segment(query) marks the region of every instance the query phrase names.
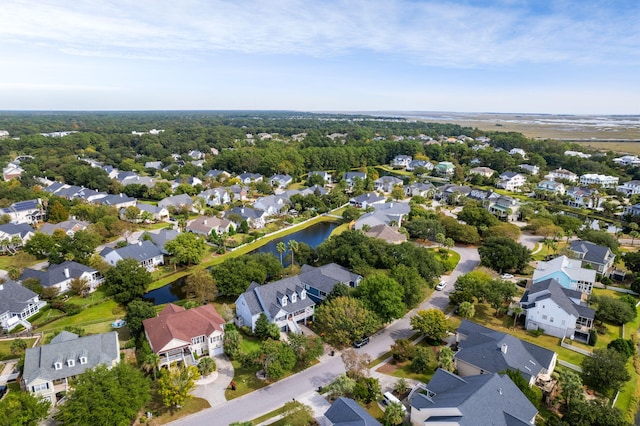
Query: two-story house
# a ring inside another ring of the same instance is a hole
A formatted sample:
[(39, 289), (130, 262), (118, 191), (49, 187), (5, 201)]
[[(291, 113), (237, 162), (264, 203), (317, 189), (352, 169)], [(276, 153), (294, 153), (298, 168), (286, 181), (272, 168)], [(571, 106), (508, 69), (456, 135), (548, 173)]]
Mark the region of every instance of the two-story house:
[(499, 198), (489, 199), (488, 203), (486, 207), (489, 212), (497, 216), (500, 220), (511, 221), (517, 221), (520, 215), (519, 208), (520, 210), (521, 202), (514, 198), (505, 196), (500, 196)]
[(385, 203), (386, 200), (385, 197), (381, 196), (374, 192), (370, 192), (353, 197), (349, 200), (349, 204), (353, 207), (365, 209), (372, 206)]
[(24, 245), (34, 234), (34, 229), (29, 224), (23, 223), (19, 224), (7, 223), (0, 225), (0, 252), (14, 253)]
[(404, 187), (405, 194), (410, 197), (419, 196), (426, 198), (433, 198), (435, 191), (435, 187), (433, 184), (429, 183), (415, 182), (415, 183), (405, 186)]
[(60, 222), (55, 224), (46, 222), (41, 225), (38, 231), (48, 235), (52, 235), (57, 230), (62, 230), (65, 234), (69, 236), (73, 236), (76, 232), (87, 229), (90, 223), (83, 221), (71, 220)]
[(236, 229), (242, 222), (246, 220), (249, 227), (256, 229), (260, 229), (265, 226), (268, 214), (264, 210), (256, 209), (249, 207), (235, 207), (225, 212), (225, 218), (232, 221), (235, 225)]
[(551, 180), (543, 180), (538, 183), (536, 188), (541, 191), (543, 191), (555, 194), (564, 195), (566, 191), (564, 184)]
[(545, 334), (561, 338), (570, 338), (589, 343), (589, 331), (592, 327), (595, 316), (595, 311), (588, 307), (587, 303), (583, 301), (585, 295), (581, 292), (563, 287), (553, 277), (533, 283), (525, 292), (519, 303), (524, 310), (526, 330), (532, 330), (543, 329)]
[(165, 208), (168, 210), (175, 209), (186, 209), (190, 211), (194, 211), (194, 204), (193, 200), (189, 195), (185, 194), (180, 194), (178, 195), (171, 196), (163, 199), (158, 202), (158, 207)]
[(553, 278), (563, 287), (569, 289), (579, 291), (586, 294), (590, 294), (596, 279), (596, 271), (592, 269), (582, 268), (582, 260), (578, 259), (571, 259), (566, 256), (560, 256), (550, 261), (539, 261), (537, 266), (533, 274), (533, 283)]
[(454, 175), (455, 170), (455, 166), (453, 163), (449, 162), (439, 162), (435, 167), (434, 169), (438, 175), (445, 177), (449, 177)]
[(539, 167), (534, 165), (524, 164), (520, 164), (518, 167), (525, 172), (531, 175), (538, 175), (540, 171)]
[(479, 175), (488, 178), (492, 177), (496, 171), (488, 167), (477, 167), (469, 169), (469, 173), (471, 175)]
[(362, 172), (347, 172), (343, 174), (342, 178), (346, 183), (348, 188), (352, 188), (357, 180), (364, 181), (367, 177), (366, 173)]
[(21, 387), (32, 394), (41, 397), (55, 405), (59, 398), (69, 391), (72, 384), (72, 379), (99, 365), (105, 365), (110, 368), (116, 365), (120, 360), (120, 349), (117, 331), (81, 337), (73, 333), (63, 331), (53, 338), (49, 344), (26, 349), (24, 363), (24, 369), (21, 381)]
[(153, 271), (159, 266), (164, 264), (164, 257), (162, 251), (154, 244), (150, 241), (145, 240), (120, 248), (113, 248), (107, 247), (99, 254), (107, 263), (115, 267), (119, 261), (125, 259), (134, 259), (138, 261), (140, 265), (149, 271)]
[(597, 185), (603, 188), (613, 188), (617, 186), (619, 182), (619, 178), (617, 177), (598, 174), (583, 174), (579, 180), (580, 184), (585, 186), (592, 185)]
[(14, 281), (6, 281), (0, 284), (0, 328), (5, 329), (10, 331), (19, 324), (23, 325), (26, 329), (30, 329), (31, 325), (27, 322), (28, 318), (38, 313), (40, 309), (46, 305), (46, 302), (40, 300), (38, 294)]
[(33, 225), (43, 220), (45, 216), (45, 212), (40, 199), (29, 200), (16, 202), (5, 208), (0, 208), (0, 216), (8, 215), (10, 219), (10, 222), (16, 224), (28, 224)]
[(143, 325), (146, 337), (154, 353), (160, 356), (160, 366), (169, 365), (174, 362), (180, 362), (186, 365), (196, 365), (195, 356), (211, 356), (221, 354), (223, 350), (224, 326), (225, 322), (212, 304), (203, 305), (195, 308), (187, 309), (170, 303), (161, 310), (156, 317), (143, 320)]
[(515, 192), (520, 190), (526, 183), (526, 176), (518, 173), (512, 172), (505, 172), (499, 175), (499, 180), (496, 184), (497, 187), (502, 188), (509, 191)]
[(571, 182), (578, 182), (578, 176), (574, 173), (565, 169), (559, 168), (549, 172), (544, 178), (550, 180), (563, 179), (567, 180)]
[(391, 162), (391, 166), (394, 168), (401, 168), (406, 169), (411, 162), (412, 161), (412, 157), (407, 155), (396, 155), (392, 161)]
[(567, 205), (572, 207), (594, 209), (600, 207), (601, 201), (598, 190), (594, 188), (580, 187), (571, 187), (567, 189), (566, 194), (568, 196)]
[(403, 185), (403, 180), (392, 176), (382, 176), (374, 181), (374, 190), (388, 193), (392, 191), (394, 187)]
[(633, 180), (626, 182), (621, 185), (617, 186), (616, 191), (625, 194), (625, 196), (629, 197), (632, 195), (640, 194), (640, 181), (638, 180)]
[(598, 274), (605, 277), (609, 277), (614, 270), (614, 265), (615, 255), (609, 247), (598, 245), (588, 241), (576, 240), (571, 242), (570, 249), (578, 259), (582, 261), (581, 267), (594, 269)]
[(263, 175), (262, 175), (258, 173), (252, 173), (244, 172), (246, 173), (239, 174), (237, 177), (241, 183), (247, 185), (251, 183), (255, 183), (262, 182), (264, 179)]
[(218, 187), (209, 189), (203, 191), (196, 196), (199, 198), (203, 198), (208, 206), (212, 207), (220, 205), (229, 204), (232, 200), (232, 194), (224, 187)]
[(311, 177), (316, 175), (320, 176), (324, 180), (324, 184), (327, 185), (328, 184), (332, 184), (332, 177), (330, 173), (325, 171), (313, 171), (308, 173), (308, 178), (312, 178)]
[(354, 228), (355, 229), (371, 228), (378, 225), (386, 225), (401, 228), (403, 219), (410, 211), (410, 207), (408, 203), (404, 202), (391, 202), (389, 203), (373, 204), (374, 210), (373, 212), (366, 213), (358, 218), (355, 223)]
[(422, 168), (428, 170), (433, 170), (434, 166), (432, 163), (426, 160), (416, 159), (414, 159), (407, 165), (406, 170), (409, 171), (413, 171), (419, 168)]
[(270, 182), (271, 186), (276, 187), (281, 189), (286, 187), (292, 183), (293, 182), (293, 178), (289, 175), (285, 174), (275, 174), (277, 175), (273, 175), (270, 179)]
[(230, 231), (231, 221), (213, 216), (202, 216), (192, 220), (188, 223), (185, 230), (204, 237), (207, 238), (214, 232), (219, 235)]

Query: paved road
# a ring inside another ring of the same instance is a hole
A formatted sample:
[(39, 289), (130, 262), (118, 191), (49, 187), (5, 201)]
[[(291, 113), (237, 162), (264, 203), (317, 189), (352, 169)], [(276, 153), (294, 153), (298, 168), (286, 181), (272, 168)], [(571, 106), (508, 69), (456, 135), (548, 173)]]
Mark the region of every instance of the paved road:
[[(281, 406), (294, 398), (299, 398), (313, 390), (330, 383), (340, 374), (344, 372), (344, 365), (338, 353), (333, 357), (324, 354), (319, 364), (274, 384), (236, 399), (176, 421), (171, 424), (194, 426), (205, 424), (227, 425), (236, 421), (249, 421)], [(401, 319), (397, 320), (371, 338), (370, 343), (357, 351), (368, 354), (374, 359), (388, 351), (395, 339), (410, 337), (413, 333), (410, 326), (410, 318), (414, 315), (416, 310), (435, 308), (446, 309), (448, 302), (448, 293), (453, 290), (453, 284), (457, 277), (473, 270), (479, 263), (479, 257), (476, 247), (458, 247), (454, 249), (461, 255), (460, 262), (451, 275), (442, 277), (449, 283), (444, 290), (435, 292), (431, 297), (417, 308), (411, 311)]]

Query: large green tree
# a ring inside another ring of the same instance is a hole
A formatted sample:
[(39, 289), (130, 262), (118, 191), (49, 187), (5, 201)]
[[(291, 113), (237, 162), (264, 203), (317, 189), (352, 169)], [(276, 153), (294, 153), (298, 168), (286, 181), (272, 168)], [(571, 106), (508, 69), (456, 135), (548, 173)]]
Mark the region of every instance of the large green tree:
[(113, 296), (115, 301), (125, 305), (134, 300), (142, 298), (152, 280), (151, 274), (134, 259), (123, 259), (117, 263), (115, 267), (109, 269), (106, 274), (105, 279), (105, 287), (107, 294)]
[(531, 257), (531, 253), (529, 249), (507, 237), (492, 237), (485, 240), (478, 250), (481, 261), (481, 265), (491, 268), (501, 273), (506, 270), (523, 270), (527, 264)]
[(191, 397), (190, 393), (195, 387), (195, 382), (200, 376), (197, 366), (184, 366), (182, 367), (174, 367), (163, 371), (158, 382), (159, 387), (158, 391), (162, 398), (163, 404), (167, 407), (174, 407), (179, 408), (183, 406), (187, 400)]
[(65, 424), (84, 426), (111, 426), (131, 424), (138, 414), (140, 410), (150, 399), (150, 388), (149, 381), (139, 370), (124, 362), (122, 362), (110, 369), (101, 365), (78, 376), (71, 391), (67, 395), (67, 401), (60, 407), (55, 419)]
[(152, 303), (140, 300), (132, 300), (126, 307), (126, 313), (125, 320), (131, 333), (134, 337), (138, 337), (143, 331), (143, 320), (155, 317), (156, 315), (156, 311)]
[(179, 234), (176, 238), (166, 243), (165, 248), (176, 260), (180, 264), (187, 264), (185, 265), (199, 264), (203, 257), (206, 251), (206, 244), (203, 238), (189, 232), (185, 232)]
[(582, 375), (584, 383), (598, 390), (605, 391), (611, 389), (615, 390), (619, 389), (622, 384), (630, 380), (631, 377), (626, 369), (626, 358), (614, 349), (595, 349), (592, 356), (585, 358), (582, 363)]
[(184, 290), (188, 296), (195, 299), (200, 302), (213, 302), (217, 295), (217, 286), (211, 274), (206, 269), (196, 269), (186, 278), (185, 283)]
[(409, 320), (413, 329), (424, 335), (428, 339), (432, 341), (439, 342), (443, 340), (447, 335), (449, 330), (449, 324), (444, 313), (438, 309), (431, 309), (427, 310), (421, 310)]
[(382, 321), (386, 323), (402, 316), (406, 310), (403, 300), (404, 296), (404, 289), (397, 281), (385, 275), (375, 275), (364, 278), (360, 283), (357, 289), (357, 294), (364, 302), (369, 309), (377, 314)]
[(29, 392), (19, 391), (11, 391), (0, 402), (0, 424), (10, 426), (36, 426), (47, 416), (50, 403), (43, 399), (35, 396)]
[(351, 344), (355, 340), (372, 333), (379, 327), (380, 322), (375, 313), (366, 308), (363, 302), (357, 299), (348, 297), (338, 297), (324, 303), (317, 308), (315, 316), (318, 329), (324, 334), (326, 339), (330, 344), (341, 347)]

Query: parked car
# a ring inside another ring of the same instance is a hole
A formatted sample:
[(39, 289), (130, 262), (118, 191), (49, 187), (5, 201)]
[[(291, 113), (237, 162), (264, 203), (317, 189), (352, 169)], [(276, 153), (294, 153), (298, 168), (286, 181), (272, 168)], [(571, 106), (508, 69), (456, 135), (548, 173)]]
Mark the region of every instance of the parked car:
[(514, 277), (514, 275), (506, 273), (504, 274), (502, 274), (501, 278), (504, 279), (513, 279)]
[(363, 338), (356, 340), (353, 345), (354, 348), (359, 348), (369, 343), (370, 340), (369, 337), (363, 337)]
[(447, 283), (447, 282), (443, 280), (436, 285), (435, 289), (439, 291), (443, 290), (446, 287)]
[(5, 385), (0, 385), (0, 399), (2, 399), (7, 391), (7, 386)]

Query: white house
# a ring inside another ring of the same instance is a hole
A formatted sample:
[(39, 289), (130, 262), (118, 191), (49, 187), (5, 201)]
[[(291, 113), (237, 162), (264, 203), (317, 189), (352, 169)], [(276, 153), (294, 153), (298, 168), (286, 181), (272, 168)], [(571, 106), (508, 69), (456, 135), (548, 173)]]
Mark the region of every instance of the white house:
[(45, 214), (40, 198), (29, 200), (16, 202), (5, 208), (0, 208), (0, 216), (8, 215), (10, 218), (10, 222), (16, 224), (28, 224), (32, 225), (44, 220)]
[(406, 169), (411, 162), (412, 161), (412, 157), (407, 155), (396, 155), (392, 161), (391, 162), (391, 166), (394, 168), (404, 168)]
[(98, 271), (92, 268), (74, 261), (64, 261), (62, 264), (51, 264), (47, 270), (38, 270), (29, 268), (25, 268), (19, 279), (21, 282), (31, 278), (37, 279), (43, 288), (56, 287), (60, 293), (64, 293), (70, 290), (72, 280), (77, 279), (83, 280), (87, 284), (89, 292), (93, 291), (104, 282), (104, 279)]
[(160, 249), (150, 241), (144, 240), (134, 244), (130, 244), (127, 246), (120, 248), (112, 248), (106, 247), (100, 254), (107, 263), (115, 267), (120, 260), (132, 258), (137, 260), (141, 266), (145, 267), (148, 271), (153, 271), (159, 266), (164, 264), (164, 256)]
[(225, 322), (212, 304), (203, 305), (195, 308), (187, 309), (170, 303), (161, 310), (156, 317), (143, 320), (145, 335), (154, 353), (160, 356), (160, 366), (169, 365), (174, 362), (180, 362), (186, 365), (197, 365), (196, 357), (218, 355), (223, 353), (224, 326)]
[(640, 158), (636, 156), (632, 155), (626, 155), (621, 157), (615, 158), (614, 157), (613, 162), (619, 165), (626, 166), (640, 166)]
[(477, 167), (469, 169), (469, 173), (470, 175), (474, 174), (482, 176), (488, 178), (492, 177), (493, 175), (496, 171), (488, 167)]
[(279, 188), (284, 188), (291, 184), (293, 182), (293, 178), (290, 176), (286, 174), (275, 174), (277, 175), (273, 175), (270, 179), (270, 185)]
[(561, 179), (565, 179), (571, 182), (578, 182), (578, 176), (574, 173), (570, 171), (565, 169), (560, 168), (549, 172), (545, 177), (545, 179), (552, 180)]
[(553, 278), (563, 287), (568, 289), (575, 290), (588, 294), (592, 292), (593, 285), (596, 280), (596, 270), (583, 268), (581, 259), (571, 259), (563, 255), (549, 261), (539, 261), (536, 269), (533, 274), (533, 284), (538, 282)]
[(551, 180), (543, 180), (538, 183), (537, 188), (539, 190), (549, 192), (556, 194), (564, 195), (566, 191), (564, 184)]
[(526, 159), (526, 153), (523, 149), (519, 148), (512, 148), (509, 152), (510, 155), (519, 155), (524, 159)]
[(268, 216), (266, 212), (262, 210), (249, 207), (236, 207), (231, 209), (226, 212), (225, 217), (233, 222), (235, 221), (232, 218), (237, 214), (240, 218), (239, 222), (235, 222), (236, 228), (244, 221), (246, 220), (249, 227), (256, 229), (260, 229), (264, 227)]
[(452, 176), (455, 172), (455, 166), (453, 163), (449, 162), (439, 162), (435, 167), (435, 171), (436, 171), (438, 175), (448, 177)]
[(519, 210), (521, 206), (521, 202), (514, 198), (505, 196), (501, 196), (498, 198), (489, 198), (486, 206), (487, 210), (498, 217), (499, 219), (509, 221), (517, 221), (520, 215)]
[(573, 207), (593, 209), (599, 207), (601, 203), (601, 199), (599, 197), (599, 192), (595, 188), (579, 187), (571, 187), (567, 189), (566, 194), (569, 197), (567, 201), (567, 205)]
[(519, 168), (532, 175), (538, 175), (538, 174), (540, 170), (538, 166), (526, 164), (521, 164), (520, 163)]
[(23, 325), (27, 330), (31, 327), (27, 320), (32, 316), (39, 312), (40, 309), (46, 305), (46, 302), (39, 300), (38, 294), (23, 286), (14, 281), (6, 281), (0, 284), (0, 327), (9, 331), (19, 324)]
[(585, 174), (579, 177), (580, 184), (585, 186), (592, 185), (598, 185), (603, 188), (612, 188), (617, 186), (619, 181), (618, 177), (604, 175), (598, 174)]
[(196, 197), (203, 198), (208, 206), (212, 207), (220, 205), (229, 204), (232, 200), (232, 194), (224, 187), (217, 187), (215, 188), (207, 189), (198, 194)]
[(324, 185), (331, 184), (332, 184), (332, 177), (330, 173), (325, 171), (313, 171), (308, 173), (308, 178), (310, 178), (315, 175), (317, 175), (321, 176), (324, 181)]
[(362, 172), (347, 172), (343, 174), (342, 178), (346, 183), (349, 188), (353, 187), (354, 184), (356, 180), (359, 180), (364, 181), (366, 178), (366, 173)]
[(505, 172), (499, 175), (499, 180), (496, 184), (497, 187), (505, 189), (513, 192), (517, 191), (526, 184), (526, 176), (518, 173), (512, 172)]
[(374, 190), (379, 191), (386, 192), (388, 193), (392, 191), (394, 187), (403, 185), (403, 180), (392, 176), (382, 176), (374, 181)]
[(590, 158), (592, 155), (577, 151), (568, 150), (564, 152), (565, 157), (566, 156), (577, 157), (581, 158), (586, 159)]
[(201, 216), (189, 222), (186, 227), (186, 231), (207, 237), (213, 232), (219, 235), (226, 232), (229, 232), (231, 224), (229, 220), (220, 218), (213, 216)]
[(21, 381), (21, 387), (36, 396), (40, 396), (54, 405), (65, 393), (69, 391), (74, 378), (99, 365), (105, 365), (110, 369), (120, 362), (120, 349), (117, 331), (80, 337), (73, 333), (62, 331), (47, 344), (26, 349), (24, 364), (24, 370)]
[(566, 288), (561, 286), (558, 281), (553, 278), (549, 278), (535, 283), (525, 292), (519, 303), (524, 310), (526, 330), (544, 329), (544, 333), (555, 337), (576, 339), (588, 343), (589, 339), (589, 331), (592, 327), (596, 312), (588, 306), (587, 302), (583, 302), (584, 294), (579, 291)]
[(638, 180), (633, 180), (626, 182), (621, 185), (617, 186), (616, 191), (624, 194), (628, 197), (632, 195), (640, 194), (640, 181)]

